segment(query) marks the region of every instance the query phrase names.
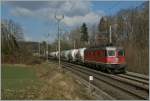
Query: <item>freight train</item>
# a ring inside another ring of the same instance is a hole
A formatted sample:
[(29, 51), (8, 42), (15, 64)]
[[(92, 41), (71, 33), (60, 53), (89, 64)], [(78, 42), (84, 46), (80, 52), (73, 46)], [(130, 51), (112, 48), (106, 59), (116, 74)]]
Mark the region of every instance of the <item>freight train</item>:
[[(60, 52), (60, 54), (61, 60), (73, 63), (80, 64), (84, 65), (91, 68), (91, 67), (96, 69), (102, 71), (109, 73), (124, 73), (126, 72), (126, 68), (125, 53), (124, 49), (122, 47), (108, 46), (100, 46), (102, 47), (94, 48), (82, 48), (76, 49), (64, 50)], [(50, 57), (57, 59), (59, 58), (59, 53), (57, 50), (56, 52), (52, 52), (50, 53)]]

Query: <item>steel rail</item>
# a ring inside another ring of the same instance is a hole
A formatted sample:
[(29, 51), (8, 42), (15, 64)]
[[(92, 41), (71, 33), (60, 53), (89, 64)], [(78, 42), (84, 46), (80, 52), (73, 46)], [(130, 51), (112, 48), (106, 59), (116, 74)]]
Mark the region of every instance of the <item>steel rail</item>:
[[(117, 75), (108, 74), (100, 72), (101, 71), (96, 71), (96, 70), (84, 67), (85, 68), (88, 70), (97, 74), (106, 76), (121, 82), (134, 86), (138, 88), (143, 89), (147, 91), (149, 91), (149, 84), (147, 84), (149, 83), (145, 84), (138, 82), (134, 82), (137, 80), (133, 80), (135, 81), (125, 78), (122, 78), (120, 75), (120, 77)], [(69, 63), (70, 65), (77, 66), (81, 66), (79, 65)], [(67, 63), (66, 61), (65, 63)], [(81, 67), (83, 67), (82, 65)], [(147, 80), (147, 82), (148, 82), (148, 81)]]
[(141, 83), (145, 85), (149, 85), (149, 81), (147, 80), (136, 77), (131, 76), (124, 74), (118, 74), (117, 76), (128, 79)]
[[(121, 89), (129, 93), (133, 94), (135, 96), (139, 97), (140, 99), (148, 99), (145, 97), (145, 95), (139, 94), (138, 93), (135, 93), (136, 91), (134, 90), (134, 92), (133, 92), (133, 88), (132, 91), (128, 89), (124, 88), (121, 87), (121, 86), (115, 84), (108, 81), (104, 80), (105, 79), (99, 78), (100, 75), (99, 75), (100, 73), (99, 72), (98, 73), (95, 71), (93, 72), (93, 70), (89, 70), (88, 68), (83, 67), (81, 68), (81, 66), (74, 65), (69, 63), (69, 65), (66, 65), (66, 63), (65, 63), (65, 66), (68, 66), (71, 67), (71, 66), (78, 67), (78, 68), (73, 68), (77, 70), (78, 69), (78, 71), (82, 71), (83, 73), (86, 73), (90, 75), (94, 75), (96, 79), (96, 78), (106, 82), (110, 84), (113, 86), (117, 87), (117, 88)], [(101, 73), (101, 77), (102, 75), (106, 77), (109, 77), (110, 78), (111, 77), (112, 78), (113, 77), (114, 80), (114, 75), (110, 75), (109, 76), (103, 73)], [(80, 70), (79, 67), (80, 67)], [(67, 63), (68, 64), (68, 63)], [(94, 73), (94, 74), (93, 74)], [(117, 80), (117, 79), (116, 80)]]
[[(77, 75), (86, 80), (87, 81), (89, 80), (87, 79), (89, 75), (77, 70), (75, 70), (69, 67), (66, 67), (64, 64), (64, 68), (68, 68), (67, 69), (72, 71), (73, 72)], [(107, 94), (111, 96), (112, 99), (117, 99), (115, 97), (111, 95), (106, 92)], [(99, 88), (98, 84), (99, 86), (99, 83), (95, 84), (92, 85), (94, 85), (98, 88), (100, 89), (102, 88)], [(97, 79), (98, 78), (93, 78), (96, 79), (95, 81), (97, 80), (97, 82), (102, 82), (98, 80)], [(103, 89), (103, 91), (104, 91), (104, 90)], [(121, 98), (120, 97), (120, 99), (121, 99)], [(107, 100), (108, 100), (108, 99), (107, 98)]]
[(141, 79), (149, 81), (147, 80), (149, 80), (149, 76), (144, 75), (142, 74), (131, 72), (127, 71), (126, 75), (130, 76)]
[[(100, 98), (100, 99), (103, 98), (108, 100), (117, 100), (113, 97), (107, 93), (97, 87), (99, 88), (91, 83), (91, 85), (94, 90), (94, 91), (97, 97), (97, 98)], [(69, 67), (63, 66), (64, 68), (72, 72), (72, 73), (76, 74), (74, 76), (77, 78), (80, 79), (81, 82), (86, 86), (88, 86), (88, 79), (87, 79), (88, 75), (86, 75), (79, 71), (75, 71), (75, 70)], [(99, 93), (98, 95), (97, 93)], [(83, 78), (85, 78), (83, 79)], [(82, 78), (82, 79), (81, 79)], [(92, 95), (93, 95), (93, 94)], [(99, 95), (100, 94), (100, 95)]]

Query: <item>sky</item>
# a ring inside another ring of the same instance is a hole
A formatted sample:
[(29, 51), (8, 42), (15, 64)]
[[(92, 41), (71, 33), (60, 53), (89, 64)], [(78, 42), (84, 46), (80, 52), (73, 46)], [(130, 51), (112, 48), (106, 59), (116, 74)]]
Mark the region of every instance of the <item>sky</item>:
[[(82, 25), (83, 21), (84, 22), (89, 26), (93, 25), (94, 24), (98, 24), (102, 16), (111, 15), (115, 15), (116, 13), (122, 9), (134, 8), (142, 4), (145, 1), (93, 1), (73, 0), (65, 0), (61, 1), (3, 1), (1, 4), (1, 19), (10, 19), (19, 24), (20, 24), (23, 29), (24, 35), (25, 40), (30, 41), (42, 41), (48, 38), (49, 42), (53, 42), (57, 36), (57, 22), (55, 18), (55, 14), (58, 17), (63, 17), (60, 15), (64, 15), (64, 19), (62, 19), (60, 23), (61, 33), (69, 32), (71, 30)], [(48, 32), (49, 33), (49, 37), (47, 37)]]

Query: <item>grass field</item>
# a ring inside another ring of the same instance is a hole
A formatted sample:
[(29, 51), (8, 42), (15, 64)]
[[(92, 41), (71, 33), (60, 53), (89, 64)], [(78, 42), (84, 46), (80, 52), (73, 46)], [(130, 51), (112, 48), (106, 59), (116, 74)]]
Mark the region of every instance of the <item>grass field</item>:
[(2, 83), (1, 88), (2, 86), (2, 99), (25, 99), (23, 98), (27, 95), (27, 91), (28, 92), (30, 88), (32, 88), (33, 84), (35, 86), (39, 86), (41, 84), (38, 79), (36, 75), (35, 69), (24, 65), (16, 65), (4, 64), (6, 65), (2, 65), (1, 71)]
[(19, 100), (23, 99), (42, 100), (46, 99), (58, 100), (63, 99), (61, 100), (66, 100), (71, 99), (69, 100), (75, 99), (79, 100), (80, 99), (93, 99), (91, 96), (90, 98), (85, 88), (77, 83), (73, 77), (71, 77), (69, 73), (63, 72), (63, 73), (59, 71), (56, 64), (50, 63), (42, 63), (44, 64), (28, 66), (26, 65), (16, 65), (6, 64), (2, 65), (1, 72), (2, 70), (2, 88), (1, 93), (2, 99), (15, 99), (13, 100), (19, 99)]
[(33, 68), (28, 68), (20, 66), (4, 65), (2, 65), (2, 88), (7, 89), (21, 89), (26, 86), (30, 85), (30, 83), (31, 83), (36, 80), (37, 80), (37, 78), (35, 72)]

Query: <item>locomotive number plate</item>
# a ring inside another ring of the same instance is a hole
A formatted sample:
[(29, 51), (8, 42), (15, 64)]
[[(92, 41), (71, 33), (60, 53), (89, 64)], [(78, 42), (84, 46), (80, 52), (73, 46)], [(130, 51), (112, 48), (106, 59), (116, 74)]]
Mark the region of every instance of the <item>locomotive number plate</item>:
[(119, 59), (117, 58), (115, 58), (115, 62), (118, 62)]

